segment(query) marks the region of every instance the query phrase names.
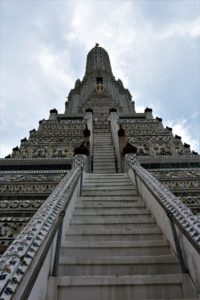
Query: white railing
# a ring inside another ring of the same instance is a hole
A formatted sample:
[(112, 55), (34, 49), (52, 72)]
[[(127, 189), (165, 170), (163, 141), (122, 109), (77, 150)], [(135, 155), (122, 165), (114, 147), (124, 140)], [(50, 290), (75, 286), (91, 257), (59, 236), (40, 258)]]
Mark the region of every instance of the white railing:
[(181, 270), (183, 273), (188, 271), (197, 289), (200, 293), (200, 217), (194, 215), (188, 207), (184, 204), (170, 191), (138, 163), (135, 154), (127, 154), (125, 159), (129, 175), (135, 185), (139, 195), (142, 197), (165, 236), (169, 242), (172, 248), (177, 255), (179, 260)]
[(61, 181), (52, 193), (43, 204), (18, 236), (8, 248), (0, 260), (0, 298), (5, 300), (10, 299), (44, 299), (46, 292), (48, 280), (48, 275), (55, 271), (56, 256), (60, 254), (55, 252), (58, 244), (59, 230), (64, 237), (65, 233), (60, 226), (64, 223), (63, 229), (66, 228), (72, 213), (75, 201), (79, 195), (82, 184), (82, 176), (83, 166), (87, 166), (87, 158), (83, 155), (77, 155), (72, 169)]

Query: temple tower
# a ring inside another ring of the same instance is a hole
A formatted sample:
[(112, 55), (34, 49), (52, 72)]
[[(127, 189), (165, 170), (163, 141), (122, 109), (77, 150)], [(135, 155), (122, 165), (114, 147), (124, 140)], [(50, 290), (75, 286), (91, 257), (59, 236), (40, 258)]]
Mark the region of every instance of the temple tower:
[(77, 79), (74, 87), (69, 94), (64, 113), (59, 113), (55, 108), (50, 110), (49, 120), (40, 120), (38, 128), (31, 130), (28, 138), (23, 138), (19, 147), (14, 147), (12, 153), (0, 161), (0, 251), (2, 255), (0, 262), (0, 299), (7, 299), (52, 300), (77, 299), (97, 300), (154, 299), (194, 299), (198, 296), (200, 283), (199, 255), (200, 251), (200, 156), (181, 141), (181, 137), (173, 134), (172, 128), (164, 127), (160, 117), (154, 118), (152, 109), (147, 107), (143, 113), (137, 113), (129, 90), (125, 88), (121, 80), (114, 77), (108, 53), (97, 44), (87, 55), (86, 70), (82, 80)]

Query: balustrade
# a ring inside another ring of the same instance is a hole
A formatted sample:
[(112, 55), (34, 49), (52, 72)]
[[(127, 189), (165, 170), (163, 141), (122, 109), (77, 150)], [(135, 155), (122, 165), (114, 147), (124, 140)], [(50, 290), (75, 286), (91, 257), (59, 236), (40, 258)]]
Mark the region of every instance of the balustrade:
[(200, 217), (194, 215), (190, 209), (184, 204), (170, 191), (138, 163), (135, 154), (127, 154), (125, 159), (129, 175), (136, 186), (138, 193), (143, 199), (153, 215), (172, 248), (177, 254), (182, 272), (184, 273), (188, 269), (192, 278), (195, 283), (196, 287), (200, 289)]

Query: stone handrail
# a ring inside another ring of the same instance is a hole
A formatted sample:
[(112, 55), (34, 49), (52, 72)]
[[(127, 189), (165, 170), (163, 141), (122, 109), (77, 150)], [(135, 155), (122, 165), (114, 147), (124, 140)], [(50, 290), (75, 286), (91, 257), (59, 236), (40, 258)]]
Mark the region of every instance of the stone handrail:
[(186, 237), (200, 254), (200, 217), (194, 215), (188, 207), (184, 204), (170, 191), (161, 183), (146, 170), (140, 165), (136, 158), (136, 154), (126, 154), (126, 161), (128, 165), (133, 171), (135, 175), (139, 177), (150, 191), (155, 197), (166, 212), (171, 214), (173, 216), (173, 220)]
[[(70, 201), (70, 196), (79, 179), (81, 178), (82, 171), (86, 158), (82, 155), (76, 155), (73, 169), (64, 177), (52, 193), (43, 204), (18, 236), (9, 247), (1, 258), (0, 261), (0, 296), (4, 299), (10, 299), (17, 289), (20, 283), (25, 275), (43, 243), (44, 239), (46, 241), (51, 238), (51, 233), (58, 223), (59, 217), (65, 206), (67, 201)], [(54, 229), (54, 237), (56, 233)]]

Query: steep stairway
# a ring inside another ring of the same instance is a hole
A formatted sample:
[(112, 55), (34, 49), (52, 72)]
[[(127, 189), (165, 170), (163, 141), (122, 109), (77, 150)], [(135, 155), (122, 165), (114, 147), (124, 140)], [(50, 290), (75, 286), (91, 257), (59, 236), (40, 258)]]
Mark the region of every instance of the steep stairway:
[(77, 200), (70, 226), (67, 232), (66, 238), (63, 242), (61, 248), (59, 267), (59, 275), (56, 279), (56, 295), (49, 290), (48, 300), (63, 300), (67, 299), (74, 300), (79, 300), (83, 299), (92, 300), (118, 300), (149, 299), (181, 299), (186, 298), (182, 283), (182, 277), (180, 273), (177, 258), (172, 252), (168, 243), (163, 237), (161, 232), (141, 198), (137, 196), (135, 188), (129, 178), (127, 174), (87, 174), (84, 180), (82, 194)]
[(111, 132), (109, 124), (104, 122), (99, 122), (94, 125), (94, 130), (93, 153), (94, 151), (93, 160), (93, 173), (103, 174), (114, 173), (116, 172), (115, 159), (114, 147), (113, 146)]

